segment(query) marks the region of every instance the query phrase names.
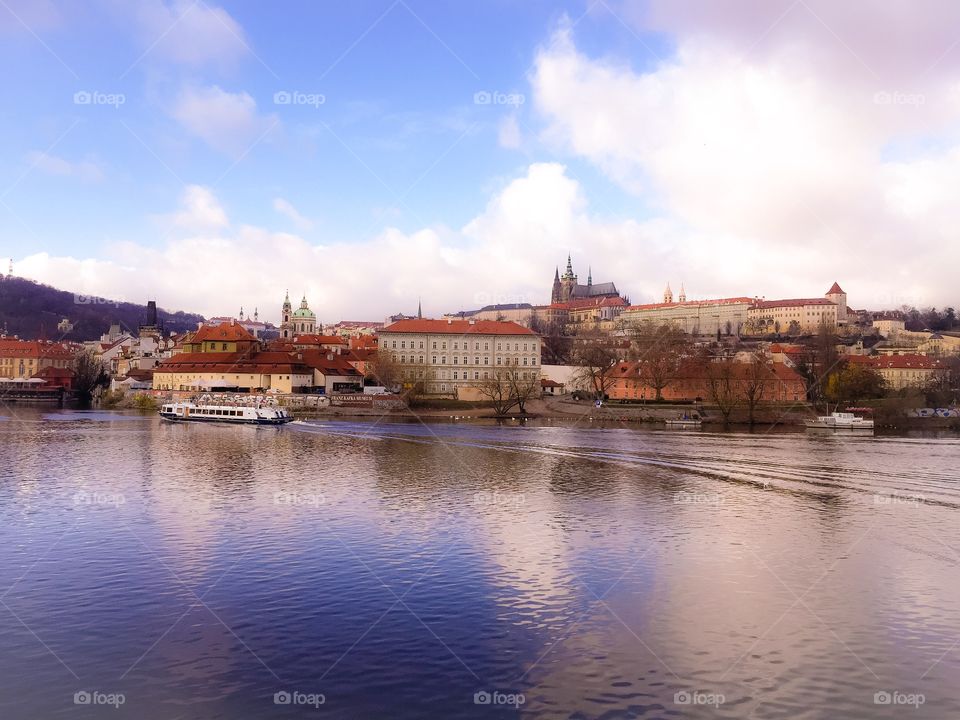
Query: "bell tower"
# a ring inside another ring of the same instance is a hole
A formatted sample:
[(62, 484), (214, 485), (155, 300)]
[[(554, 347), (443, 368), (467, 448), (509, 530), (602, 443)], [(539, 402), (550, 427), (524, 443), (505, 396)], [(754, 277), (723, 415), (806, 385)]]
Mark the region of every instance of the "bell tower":
[(282, 304), (281, 338), (285, 340), (292, 340), (293, 336), (293, 330), (291, 322), (292, 306), (289, 296), (289, 291), (287, 291), (283, 305)]

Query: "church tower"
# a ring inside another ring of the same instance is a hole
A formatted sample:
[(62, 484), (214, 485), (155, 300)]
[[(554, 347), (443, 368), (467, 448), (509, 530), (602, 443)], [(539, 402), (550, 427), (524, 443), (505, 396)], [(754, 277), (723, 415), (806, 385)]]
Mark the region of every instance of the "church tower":
[(568, 259), (565, 272), (560, 279), (561, 288), (560, 293), (560, 302), (566, 302), (573, 298), (577, 282), (577, 275), (573, 272), (571, 256), (568, 252)]
[(673, 303), (673, 294), (668, 281), (665, 289), (663, 297), (664, 304)]
[(683, 283), (681, 283), (680, 293), (679, 294), (678, 299), (680, 303), (684, 303), (688, 300), (687, 299)]
[(555, 270), (555, 275), (553, 282), (551, 296), (551, 304), (561, 303), (561, 284), (558, 266)]
[(292, 305), (289, 296), (289, 292), (288, 290), (282, 307), (282, 313), (281, 330), (280, 337), (284, 340), (292, 340), (293, 336), (293, 328), (291, 320), (292, 310)]

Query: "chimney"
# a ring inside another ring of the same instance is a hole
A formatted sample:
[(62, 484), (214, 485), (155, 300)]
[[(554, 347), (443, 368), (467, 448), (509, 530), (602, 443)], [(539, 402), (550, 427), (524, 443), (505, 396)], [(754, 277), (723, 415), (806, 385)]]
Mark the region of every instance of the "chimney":
[(447, 319), (448, 325), (452, 324), (452, 318), (449, 318)]

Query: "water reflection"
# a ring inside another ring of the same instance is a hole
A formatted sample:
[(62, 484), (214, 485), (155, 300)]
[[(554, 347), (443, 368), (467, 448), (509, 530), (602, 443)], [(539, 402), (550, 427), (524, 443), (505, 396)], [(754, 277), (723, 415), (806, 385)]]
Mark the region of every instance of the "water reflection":
[[(323, 692), (323, 714), (335, 717), (904, 717), (905, 708), (874, 704), (877, 691), (922, 692), (927, 701), (908, 716), (946, 718), (960, 711), (955, 686), (960, 660), (953, 646), (959, 618), (956, 438), (816, 438), (799, 435), (672, 434), (613, 428), (325, 422), (282, 429), (167, 425), (149, 417), (109, 413), (90, 423), (71, 413), (38, 413), (6, 422), (0, 430), (0, 600), (0, 672), (2, 717), (84, 716), (71, 699), (79, 688), (111, 689), (129, 696), (116, 717), (301, 717), (304, 709), (273, 704), (276, 691)], [(519, 709), (474, 705), (473, 694), (485, 689), (526, 695)]]

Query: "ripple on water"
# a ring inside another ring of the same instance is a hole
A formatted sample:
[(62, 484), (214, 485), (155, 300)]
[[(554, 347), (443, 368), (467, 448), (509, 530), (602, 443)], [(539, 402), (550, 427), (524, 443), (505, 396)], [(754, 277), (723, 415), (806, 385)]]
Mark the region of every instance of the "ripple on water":
[[(948, 548), (960, 546), (953, 441), (815, 441), (803, 436), (677, 435), (629, 430), (327, 422), (262, 433), (253, 428), (168, 426), (132, 413), (36, 413), (34, 423), (6, 423), (0, 431), (0, 590), (11, 621), (0, 625), (0, 713), (5, 717), (76, 717), (72, 694), (82, 687), (113, 689), (129, 696), (116, 717), (303, 717), (302, 708), (273, 705), (274, 693), (285, 690), (326, 694), (325, 716), (491, 718), (491, 708), (472, 701), (479, 690), (525, 694), (522, 707), (502, 709), (503, 717), (898, 717), (872, 701), (877, 691), (921, 692), (931, 699), (909, 717), (938, 718), (960, 714), (953, 687), (960, 661), (949, 649), (960, 621), (957, 558)], [(936, 502), (874, 502), (875, 494), (920, 493)], [(712, 695), (723, 703), (682, 702)]]

